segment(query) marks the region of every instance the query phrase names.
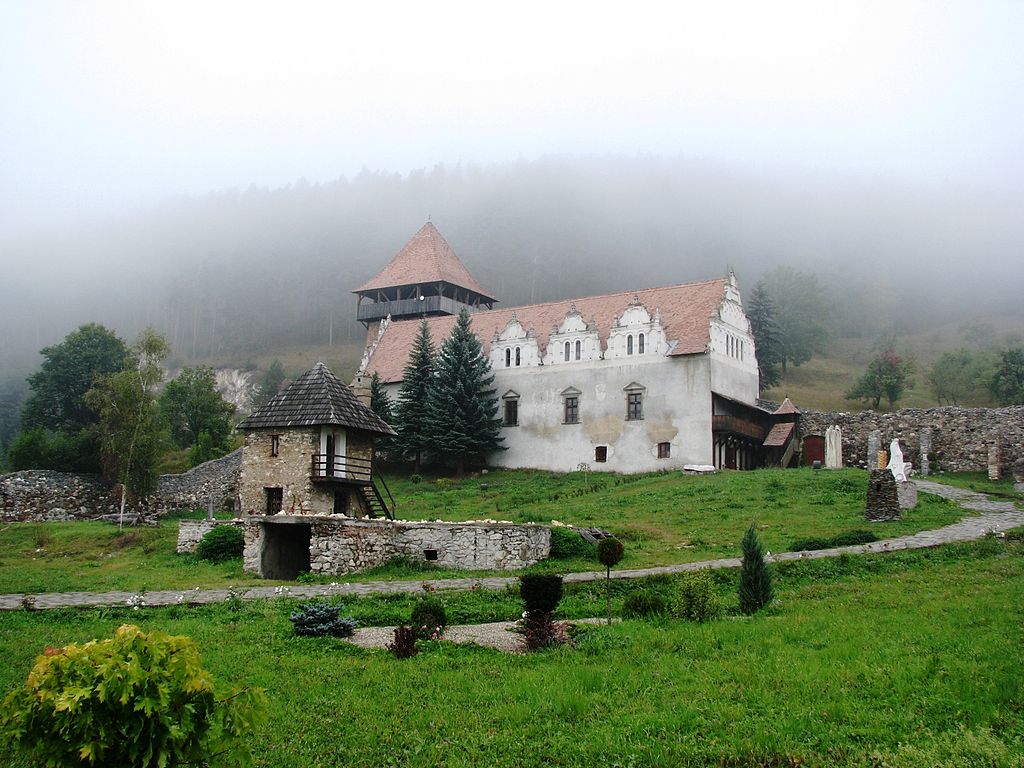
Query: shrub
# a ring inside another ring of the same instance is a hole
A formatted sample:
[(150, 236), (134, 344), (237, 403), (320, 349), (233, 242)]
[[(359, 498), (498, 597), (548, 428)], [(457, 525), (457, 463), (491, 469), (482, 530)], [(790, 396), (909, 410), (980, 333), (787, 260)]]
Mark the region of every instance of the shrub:
[(533, 611), (535, 612), (527, 612), (524, 623), (524, 638), (527, 649), (531, 651), (539, 650), (549, 647), (566, 643), (569, 639), (562, 624), (554, 622), (550, 612)]
[(724, 609), (722, 603), (715, 590), (714, 580), (708, 571), (699, 571), (690, 574), (686, 574), (679, 584), (672, 607), (672, 613), (675, 617), (690, 621), (701, 623), (714, 620), (721, 617)]
[(639, 618), (661, 615), (667, 613), (667, 601), (661, 594), (648, 590), (644, 590), (627, 595), (623, 604), (623, 616)]
[(755, 524), (751, 524), (744, 536), (741, 543), (743, 553), (738, 592), (740, 611), (746, 614), (753, 614), (771, 602), (773, 598), (772, 580), (770, 571), (764, 557), (764, 553), (757, 536)]
[(217, 525), (204, 535), (197, 546), (196, 551), (197, 558), (217, 563), (223, 562), (242, 556), (244, 549), (244, 537), (241, 529), (233, 525)]
[(555, 526), (551, 528), (551, 542), (550, 557), (556, 559), (564, 559), (576, 557), (592, 557), (595, 550), (594, 546), (588, 542), (576, 531), (570, 528)]
[(122, 625), (111, 639), (69, 645), (61, 649), (48, 648), (37, 660), (25, 686), (9, 694), (0, 705), (0, 739), (30, 752), (40, 764), (67, 766), (241, 765), (249, 762), (250, 733), (264, 721), (265, 697), (261, 690), (247, 689), (234, 693), (216, 690), (211, 675), (202, 669), (198, 650), (190, 638), (157, 632), (145, 633), (133, 625)]
[(415, 655), (419, 651), (416, 644), (417, 634), (415, 627), (409, 626), (397, 626), (394, 632), (394, 641), (390, 644), (387, 647), (395, 657), (400, 659), (409, 658)]
[(411, 618), (412, 625), (417, 631), (418, 636), (424, 639), (439, 636), (447, 625), (446, 609), (444, 603), (437, 597), (428, 596), (418, 599), (412, 611)]
[(870, 531), (862, 530), (854, 530), (841, 533), (831, 538), (811, 537), (795, 540), (789, 545), (789, 551), (793, 552), (826, 549), (837, 547), (869, 543), (879, 540), (877, 535)]
[(423, 479), (422, 475), (418, 474), (419, 473), (415, 473), (410, 476), (410, 480), (413, 484), (417, 484), (421, 483)]
[(563, 593), (563, 587), (562, 576), (555, 574), (527, 574), (520, 577), (520, 595), (524, 602), (527, 612), (538, 612), (551, 613), (556, 609)]
[(340, 608), (319, 601), (300, 605), (297, 612), (289, 617), (294, 626), (295, 634), (299, 636), (318, 636), (351, 637), (358, 623), (351, 617), (341, 618), (340, 613)]
[(609, 569), (620, 562), (624, 553), (624, 545), (616, 538), (610, 537), (602, 539), (598, 542), (597, 552), (599, 561)]

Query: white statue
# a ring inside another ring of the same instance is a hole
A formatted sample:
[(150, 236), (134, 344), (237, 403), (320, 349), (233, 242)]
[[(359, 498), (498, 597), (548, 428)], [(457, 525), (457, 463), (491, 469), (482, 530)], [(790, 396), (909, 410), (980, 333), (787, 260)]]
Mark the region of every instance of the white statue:
[(842, 468), (843, 464), (842, 449), (842, 435), (840, 427), (836, 424), (827, 428), (825, 432), (825, 467), (829, 469), (837, 469)]
[(906, 469), (904, 461), (903, 454), (897, 439), (892, 439), (890, 446), (890, 459), (887, 467), (893, 475), (894, 479), (898, 482), (903, 482), (907, 481)]

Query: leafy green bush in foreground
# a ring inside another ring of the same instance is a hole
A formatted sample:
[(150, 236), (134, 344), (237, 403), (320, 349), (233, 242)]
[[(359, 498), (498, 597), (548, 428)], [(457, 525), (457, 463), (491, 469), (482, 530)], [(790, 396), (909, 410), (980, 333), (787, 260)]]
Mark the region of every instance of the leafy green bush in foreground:
[(262, 722), (266, 703), (262, 691), (247, 689), (228, 696), (215, 692), (213, 678), (201, 668), (198, 650), (190, 638), (157, 632), (147, 633), (132, 625), (122, 625), (112, 638), (47, 650), (38, 659), (25, 685), (9, 694), (0, 705), (0, 740), (32, 753), (36, 759), (49, 766), (160, 766), (192, 763), (213, 766), (240, 766), (250, 764), (249, 741), (254, 727)]

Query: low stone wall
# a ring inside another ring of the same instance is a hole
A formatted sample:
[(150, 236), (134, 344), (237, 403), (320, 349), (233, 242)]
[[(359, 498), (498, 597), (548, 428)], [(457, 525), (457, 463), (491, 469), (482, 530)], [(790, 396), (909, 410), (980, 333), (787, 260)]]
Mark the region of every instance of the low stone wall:
[(523, 568), (548, 557), (550, 553), (550, 528), (541, 525), (486, 522), (453, 523), (354, 519), (331, 516), (276, 516), (271, 518), (250, 518), (245, 524), (245, 570), (264, 575), (263, 550), (279, 526), (308, 525), (310, 529), (309, 566), (314, 573), (342, 574), (382, 565), (396, 557), (402, 556), (417, 560), (432, 561), (439, 565), (468, 570), (507, 570)]
[(906, 459), (919, 469), (923, 466), (921, 450), (923, 442), (931, 471), (985, 471), (988, 466), (990, 446), (998, 445), (1002, 472), (1006, 473), (1018, 458), (1024, 457), (1024, 405), (1004, 408), (971, 408), (947, 407), (924, 409), (902, 409), (889, 413), (871, 411), (857, 412), (834, 412), (804, 411), (799, 422), (802, 436), (813, 434), (824, 435), (828, 426), (835, 424), (841, 426), (844, 465), (868, 467), (868, 437), (872, 431), (879, 430), (882, 448), (887, 448), (893, 438), (900, 439)]
[(240, 527), (244, 527), (244, 521), (239, 519), (218, 521), (200, 520), (179, 520), (179, 526), (176, 551), (180, 554), (194, 553), (201, 539), (216, 526), (229, 525)]
[[(0, 522), (90, 519), (118, 513), (120, 508), (120, 495), (97, 475), (67, 473), (45, 470), (27, 470), (0, 476)], [(217, 510), (233, 510), (237, 494), (241, 455), (240, 449), (224, 457), (201, 465), (185, 473), (160, 476), (157, 493), (140, 503), (128, 504), (126, 514), (154, 517), (178, 511), (207, 507), (211, 495)]]

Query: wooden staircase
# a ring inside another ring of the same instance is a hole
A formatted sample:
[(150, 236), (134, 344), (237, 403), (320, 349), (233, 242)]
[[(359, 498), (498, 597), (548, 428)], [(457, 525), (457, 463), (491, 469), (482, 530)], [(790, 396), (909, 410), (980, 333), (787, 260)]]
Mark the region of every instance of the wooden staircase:
[(370, 483), (359, 487), (360, 492), (368, 510), (371, 518), (383, 517), (390, 520), (394, 520), (394, 512), (395, 502), (386, 484), (380, 475), (372, 477)]

